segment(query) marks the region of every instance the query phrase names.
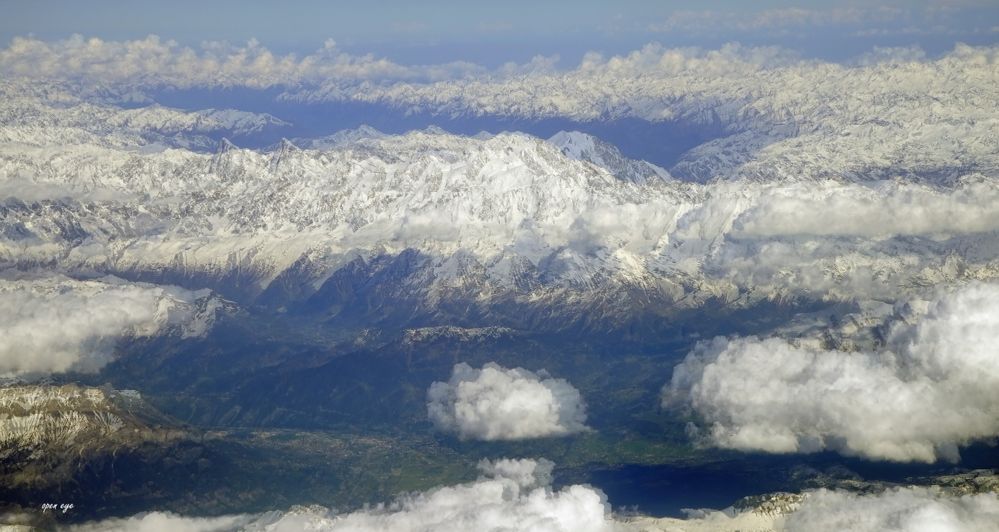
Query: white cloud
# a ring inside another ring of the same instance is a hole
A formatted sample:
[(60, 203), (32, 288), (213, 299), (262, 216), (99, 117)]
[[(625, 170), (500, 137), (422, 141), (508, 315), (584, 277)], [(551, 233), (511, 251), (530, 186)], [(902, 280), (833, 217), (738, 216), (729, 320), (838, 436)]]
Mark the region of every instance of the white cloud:
[(152, 336), (173, 324), (194, 333), (201, 332), (213, 315), (201, 315), (192, 307), (197, 299), (206, 296), (207, 292), (192, 292), (178, 288), (126, 282), (110, 277), (99, 280), (79, 281), (57, 276), (0, 281), (0, 374), (41, 374), (70, 371), (95, 371), (109, 361), (115, 341), (124, 336)]
[(455, 365), (449, 382), (434, 382), (428, 392), (428, 416), (439, 430), (456, 433), (462, 439), (496, 440), (510, 440), (568, 435), (586, 430), (585, 405), (578, 391), (565, 380), (548, 377), (544, 372), (538, 374), (521, 368), (507, 369), (494, 364), (487, 364), (480, 370), (463, 363)]
[(925, 51), (918, 47), (914, 46), (906, 47), (874, 47), (871, 51), (864, 54), (857, 59), (858, 64), (864, 66), (868, 66), (880, 64), (899, 64), (925, 61), (927, 58)]
[[(332, 40), (311, 55), (278, 55), (253, 40), (242, 46), (208, 42), (197, 50), (155, 36), (133, 41), (112, 41), (76, 36), (59, 42), (20, 36), (0, 51), (0, 73), (8, 80), (83, 80), (100, 87), (141, 86), (212, 87), (222, 86), (285, 87), (289, 98), (315, 101), (347, 99), (391, 104), (444, 113), (467, 113), (535, 117), (566, 117), (586, 120), (629, 115), (654, 120), (674, 118), (702, 121), (718, 119), (740, 131), (753, 124), (786, 135), (790, 131), (812, 133), (817, 125), (840, 132), (845, 125), (881, 126), (866, 134), (908, 134), (914, 126), (922, 130), (977, 124), (995, 114), (996, 48), (959, 45), (950, 53), (931, 61), (917, 48), (876, 49), (851, 65), (800, 60), (794, 52), (776, 47), (748, 47), (730, 43), (716, 50), (665, 47), (654, 43), (624, 55), (607, 57), (588, 52), (577, 68), (566, 71), (555, 70), (557, 58), (536, 57), (525, 65), (507, 64), (495, 70), (464, 62), (409, 66), (370, 55), (347, 55)], [(824, 13), (793, 8), (770, 11), (759, 21), (825, 19)], [(863, 10), (849, 8), (834, 10), (842, 20), (860, 17)], [(905, 124), (899, 131), (889, 126)]]
[(201, 87), (240, 87), (263, 88), (329, 81), (344, 82), (398, 80), (425, 80), (450, 79), (483, 72), (482, 68), (469, 63), (459, 62), (421, 67), (406, 66), (371, 55), (352, 55), (339, 50), (334, 40), (327, 40), (323, 47), (312, 54), (303, 56), (275, 54), (253, 39), (241, 47), (219, 42), (209, 42), (196, 49), (151, 35), (141, 40), (125, 41), (109, 41), (77, 35), (64, 40), (47, 42), (31, 37), (15, 37), (8, 48), (0, 50), (0, 73), (9, 78), (79, 80), (105, 85), (124, 84), (143, 86)]
[[(816, 236), (847, 236), (871, 238), (882, 238), (898, 235), (944, 235), (993, 231), (999, 227), (999, 188), (993, 182), (971, 182), (946, 190), (928, 186), (892, 183), (880, 183), (873, 186), (860, 186), (829, 182), (816, 183), (793, 183), (761, 188), (759, 196), (735, 219), (732, 234), (737, 237)], [(733, 200), (732, 195), (719, 200)]]
[(780, 453), (813, 452), (828, 449), (875, 459), (930, 462), (940, 458), (957, 459), (959, 445), (999, 435), (999, 298), (998, 285), (973, 284), (938, 298), (915, 325), (899, 322), (890, 327), (885, 350), (874, 352), (845, 352), (795, 345), (780, 338), (718, 338), (700, 344), (675, 370), (671, 381), (664, 389), (664, 406), (688, 405), (706, 421), (706, 436), (715, 446)]
[(203, 532), (242, 530), (249, 532), (298, 532), (304, 530), (335, 532), (464, 532), (471, 531), (494, 532), (515, 531), (552, 532), (610, 532), (618, 529), (604, 495), (596, 489), (576, 484), (555, 490), (550, 486), (552, 463), (545, 460), (503, 460), (493, 462), (483, 461), (479, 467), (486, 475), (473, 482), (404, 495), (390, 503), (350, 513), (339, 514), (321, 507), (299, 507), (286, 512), (274, 512), (253, 516), (235, 516), (202, 519), (157, 513), (93, 523), (70, 530), (85, 532), (96, 530), (119, 530)]
[(554, 463), (545, 459), (501, 459), (493, 461), (482, 459), (477, 465), (479, 470), (487, 477), (510, 479), (521, 486), (546, 486), (551, 484), (554, 467)]
[(556, 491), (549, 486), (552, 463), (546, 461), (522, 460), (501, 460), (495, 463), (484, 462), (480, 467), (489, 475), (474, 482), (440, 488), (401, 497), (390, 504), (343, 515), (323, 514), (312, 512), (286, 514), (274, 522), (261, 527), (261, 530), (286, 531), (309, 529), (331, 531), (435, 532), (531, 530), (542, 532), (593, 532), (614, 530), (614, 525), (604, 495), (595, 489), (575, 484)]
[(734, 292), (844, 299), (878, 299), (892, 301), (925, 291), (925, 286), (962, 280), (995, 278), (994, 232), (999, 229), (998, 184), (992, 179), (970, 179), (951, 188), (896, 182), (853, 184), (831, 181), (814, 181), (799, 183), (714, 183), (702, 189), (703, 195), (676, 207), (676, 217), (663, 224), (652, 217), (631, 219), (623, 208), (619, 218), (633, 228), (630, 232), (604, 231), (602, 242), (628, 242), (642, 257), (648, 250), (636, 246), (643, 234), (655, 235), (670, 246), (656, 245), (662, 252), (661, 263), (710, 282), (713, 290), (724, 293), (728, 285)]
[(253, 520), (248, 516), (196, 517), (187, 517), (168, 512), (153, 511), (126, 518), (112, 518), (97, 522), (74, 526), (67, 528), (75, 532), (230, 532), (241, 530)]
[(992, 531), (999, 516), (999, 500), (995, 494), (956, 495), (935, 487), (903, 487), (872, 494), (822, 490), (787, 496), (770, 511), (753, 510), (691, 511), (688, 519), (613, 516), (602, 492), (593, 488), (576, 484), (555, 491), (550, 485), (551, 463), (544, 460), (502, 460), (479, 464), (486, 475), (475, 481), (401, 496), (391, 503), (340, 515), (319, 505), (253, 515), (237, 515), (207, 518), (187, 517), (165, 512), (150, 512), (126, 518), (115, 518), (68, 527), (71, 532), (111, 531), (164, 532), (298, 532), (306, 529), (321, 532), (459, 532), (471, 531), (496, 532), (519, 531), (546, 532), (735, 532), (753, 529), (762, 532), (913, 532), (917, 531), (982, 532)]

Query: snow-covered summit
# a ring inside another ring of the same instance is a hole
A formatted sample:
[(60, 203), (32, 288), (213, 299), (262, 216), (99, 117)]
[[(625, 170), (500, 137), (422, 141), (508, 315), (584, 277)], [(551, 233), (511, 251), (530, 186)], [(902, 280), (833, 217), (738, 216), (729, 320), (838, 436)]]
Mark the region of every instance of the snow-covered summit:
[(341, 147), (351, 144), (363, 139), (376, 138), (380, 138), (386, 136), (385, 134), (373, 127), (366, 125), (362, 125), (353, 129), (346, 129), (323, 137), (293, 139), (292, 142), (297, 146), (302, 148), (323, 150)]
[(575, 160), (588, 162), (606, 169), (614, 175), (623, 180), (644, 184), (651, 181), (672, 179), (670, 174), (664, 169), (646, 161), (626, 158), (618, 148), (591, 135), (576, 131), (560, 131), (548, 139), (548, 142), (559, 148), (564, 155)]

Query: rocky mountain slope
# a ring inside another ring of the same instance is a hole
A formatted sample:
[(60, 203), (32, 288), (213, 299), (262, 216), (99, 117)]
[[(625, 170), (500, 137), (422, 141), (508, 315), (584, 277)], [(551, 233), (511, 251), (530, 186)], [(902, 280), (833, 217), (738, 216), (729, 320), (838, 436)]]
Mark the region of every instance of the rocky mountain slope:
[(129, 454), (152, 441), (162, 445), (190, 437), (189, 433), (146, 404), (137, 392), (83, 387), (71, 384), (62, 386), (36, 384), (0, 387), (0, 463), (3, 489), (9, 494), (51, 490), (70, 482), (89, 464), (115, 454)]

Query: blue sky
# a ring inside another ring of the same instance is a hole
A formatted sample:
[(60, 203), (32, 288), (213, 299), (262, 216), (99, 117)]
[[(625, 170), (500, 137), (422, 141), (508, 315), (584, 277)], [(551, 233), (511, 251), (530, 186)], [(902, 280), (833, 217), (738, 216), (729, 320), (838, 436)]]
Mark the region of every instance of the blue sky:
[(313, 51), (331, 37), (344, 49), (387, 56), (404, 63), (429, 63), (460, 59), (493, 65), (507, 60), (522, 61), (536, 54), (559, 54), (570, 62), (589, 49), (619, 53), (652, 41), (679, 46), (694, 45), (712, 47), (734, 40), (748, 44), (777, 44), (802, 51), (805, 55), (836, 59), (838, 55), (851, 56), (877, 45), (897, 46), (918, 45), (931, 52), (947, 50), (956, 42), (990, 44), (999, 36), (999, 3), (995, 0), (904, 1), (886, 2), (754, 1), (720, 0), (696, 2), (631, 0), (599, 1), (507, 0), (503, 2), (407, 1), (403, 0), (263, 2), (173, 0), (169, 2), (107, 0), (101, 1), (43, 0), (20, 2), (5, 0), (0, 21), (0, 40), (28, 34), (47, 40), (79, 34), (113, 40), (132, 39), (154, 34), (191, 44), (213, 39), (241, 43), (254, 38), (276, 51)]

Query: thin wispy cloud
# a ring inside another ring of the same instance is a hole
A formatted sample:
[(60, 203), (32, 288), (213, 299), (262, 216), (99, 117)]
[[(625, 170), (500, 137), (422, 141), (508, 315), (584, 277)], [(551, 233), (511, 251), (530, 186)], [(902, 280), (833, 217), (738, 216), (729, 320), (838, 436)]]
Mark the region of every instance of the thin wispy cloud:
[(472, 64), (459, 62), (427, 66), (407, 66), (371, 54), (355, 55), (342, 51), (332, 39), (326, 41), (322, 48), (309, 55), (281, 54), (273, 52), (254, 39), (240, 46), (219, 42), (207, 42), (196, 48), (185, 46), (175, 41), (152, 35), (140, 40), (112, 41), (77, 35), (68, 39), (51, 42), (29, 37), (16, 37), (8, 47), (0, 51), (0, 72), (10, 78), (81, 80), (103, 85), (117, 83), (149, 86), (192, 87), (247, 87), (261, 89), (269, 87), (319, 83), (326, 80), (350, 82), (364, 81), (453, 79), (484, 72), (482, 68)]

